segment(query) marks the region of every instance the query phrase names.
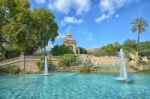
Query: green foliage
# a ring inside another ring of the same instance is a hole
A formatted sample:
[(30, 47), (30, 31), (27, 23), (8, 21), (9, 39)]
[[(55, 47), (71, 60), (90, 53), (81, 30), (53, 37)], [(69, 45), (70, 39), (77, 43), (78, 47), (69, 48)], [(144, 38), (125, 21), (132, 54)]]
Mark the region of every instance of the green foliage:
[(39, 43), (41, 47), (43, 47), (47, 45), (48, 45), (48, 41), (51, 40), (52, 42), (54, 41), (56, 36), (58, 36), (58, 27), (55, 21), (55, 18), (51, 12), (47, 10), (42, 8), (38, 8), (37, 10), (37, 8), (33, 10), (33, 17), (36, 23), (36, 31), (38, 34), (38, 41), (39, 39), (38, 45)]
[(79, 47), (80, 51), (80, 54), (87, 54), (87, 50), (85, 48)]
[(71, 54), (64, 54), (66, 55), (59, 56), (58, 63), (58, 65), (62, 67), (71, 66), (81, 63), (77, 60), (77, 57), (75, 55)]
[(14, 65), (9, 65), (5, 66), (0, 66), (0, 74), (16, 74), (20, 72), (20, 68), (18, 66)]
[(146, 50), (150, 50), (150, 41), (146, 41), (144, 42), (140, 42), (140, 51)]
[(2, 61), (6, 59), (4, 56), (0, 56), (0, 61)]
[[(45, 62), (45, 58), (41, 58), (41, 59), (38, 63), (37, 61), (37, 65), (40, 71), (43, 71), (44, 69)], [(48, 62), (48, 66), (50, 66), (47, 68), (50, 68), (51, 64), (52, 66), (52, 63), (49, 59)]]
[(150, 50), (148, 49), (140, 51), (140, 55), (142, 56), (145, 56), (149, 58), (150, 60)]
[(105, 55), (110, 56), (115, 56), (117, 52), (116, 48), (112, 45), (114, 44), (108, 44), (107, 46), (102, 48), (102, 50), (106, 51), (105, 52)]
[(57, 56), (63, 55), (66, 54), (73, 54), (73, 52), (68, 46), (62, 45), (58, 46), (60, 45), (56, 45), (56, 47), (55, 45), (53, 49), (52, 47), (51, 53), (52, 55)]
[(116, 56), (117, 55), (117, 51), (120, 47), (120, 44), (118, 42), (114, 42), (116, 43), (105, 45), (107, 46), (104, 46), (99, 49), (92, 52), (89, 53), (95, 56)]
[(4, 60), (5, 58), (5, 57), (1, 52), (0, 54), (0, 61)]
[(136, 50), (136, 41), (134, 40), (129, 39), (125, 40), (125, 42), (123, 44), (123, 48), (127, 53), (130, 52), (135, 52)]
[(49, 40), (54, 41), (56, 36), (58, 35), (58, 27), (55, 21), (55, 18), (51, 12), (43, 8), (38, 8), (31, 10), (30, 9), (30, 4), (28, 0), (0, 0), (0, 43), (0, 48), (1, 48), (3, 53), (5, 54), (6, 50), (7, 47), (11, 49), (18, 50), (21, 52), (27, 52), (32, 53), (38, 49), (39, 47), (43, 48), (47, 45)]
[[(130, 53), (134, 53), (136, 50), (136, 41), (134, 40), (128, 39), (122, 44), (124, 45), (121, 45), (118, 43), (109, 44), (98, 49), (99, 50), (95, 50), (92, 52), (88, 52), (88, 54), (91, 54), (95, 56), (116, 56), (117, 54), (117, 52), (119, 48), (123, 48), (124, 50), (127, 54)], [(150, 45), (150, 41), (144, 41), (146, 42), (141, 42), (139, 43), (140, 49), (139, 51), (140, 55), (149, 57), (150, 55), (149, 56)]]
[(90, 72), (90, 68), (87, 64), (83, 64), (83, 65), (80, 70), (81, 73), (86, 73)]
[(144, 33), (148, 27), (148, 23), (149, 22), (145, 21), (145, 19), (141, 17), (137, 17), (139, 18), (134, 19), (132, 23), (130, 24), (132, 24), (131, 28), (132, 32), (137, 32), (138, 33), (137, 42), (137, 53), (139, 51), (139, 47), (140, 35), (143, 31)]
[[(123, 47), (126, 53), (134, 53), (136, 50), (136, 42), (137, 41), (128, 39), (124, 42)], [(139, 55), (144, 56), (145, 56), (149, 57), (150, 55), (150, 41), (145, 41), (147, 42), (140, 42), (139, 45), (140, 46)]]

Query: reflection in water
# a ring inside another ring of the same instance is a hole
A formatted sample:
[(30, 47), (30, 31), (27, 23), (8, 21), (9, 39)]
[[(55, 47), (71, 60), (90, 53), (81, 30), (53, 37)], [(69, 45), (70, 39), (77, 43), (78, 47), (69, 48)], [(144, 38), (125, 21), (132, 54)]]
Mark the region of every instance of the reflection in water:
[(48, 89), (48, 76), (44, 76), (43, 83), (43, 91), (44, 97), (43, 95), (44, 98), (42, 99), (48, 99), (48, 93), (47, 95), (48, 91), (47, 93)]

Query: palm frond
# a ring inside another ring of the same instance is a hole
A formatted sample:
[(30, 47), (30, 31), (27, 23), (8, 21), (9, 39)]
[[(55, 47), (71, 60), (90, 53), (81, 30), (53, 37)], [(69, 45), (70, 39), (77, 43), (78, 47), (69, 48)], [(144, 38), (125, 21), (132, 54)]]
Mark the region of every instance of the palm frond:
[(131, 29), (133, 32), (137, 32), (138, 31), (140, 33), (145, 32), (148, 27), (148, 22), (143, 19), (145, 18), (139, 17), (135, 19), (131, 22), (132, 26), (131, 24)]

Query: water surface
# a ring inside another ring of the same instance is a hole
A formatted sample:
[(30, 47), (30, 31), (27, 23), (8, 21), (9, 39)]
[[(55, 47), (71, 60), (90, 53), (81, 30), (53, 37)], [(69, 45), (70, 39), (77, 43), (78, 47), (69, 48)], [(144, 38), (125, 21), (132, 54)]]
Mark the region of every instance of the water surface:
[(131, 77), (134, 81), (130, 83), (125, 83), (115, 80), (116, 76), (117, 77), (116, 73), (90, 73), (86, 74), (78, 73), (49, 73), (49, 75), (45, 76), (37, 74), (22, 75), (4, 76), (0, 76), (0, 99), (150, 99), (150, 73), (132, 73), (130, 79)]

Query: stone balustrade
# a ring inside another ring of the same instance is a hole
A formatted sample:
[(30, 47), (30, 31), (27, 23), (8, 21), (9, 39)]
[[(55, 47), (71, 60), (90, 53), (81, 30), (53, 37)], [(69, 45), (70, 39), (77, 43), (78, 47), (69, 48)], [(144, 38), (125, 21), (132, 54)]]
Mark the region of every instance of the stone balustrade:
[[(87, 61), (91, 64), (93, 64), (89, 66), (91, 66), (91, 71), (96, 72), (118, 72), (119, 70), (119, 59), (117, 57), (111, 56), (97, 57), (93, 56), (79, 55), (78, 56), (82, 63), (85, 63)], [(39, 62), (41, 58), (44, 58), (44, 56), (28, 56), (20, 55), (20, 57), (18, 57), (2, 61), (0, 61), (0, 66), (15, 65), (19, 66), (21, 70), (21, 71), (30, 72), (39, 72), (39, 70), (37, 66), (37, 62)], [(52, 68), (52, 71), (60, 71), (64, 72), (62, 71), (76, 72), (80, 70), (81, 66), (77, 66), (63, 67), (59, 67), (58, 64), (58, 57), (56, 57), (48, 56), (48, 60), (51, 60), (54, 65)], [(129, 64), (128, 69), (129, 72), (137, 72), (146, 71), (150, 71), (150, 65), (142, 66), (143, 65), (139, 66), (134, 65), (136, 66), (134, 66)]]
[[(15, 65), (19, 66), (22, 73), (23, 72), (25, 71), (26, 72), (39, 72), (39, 70), (37, 66), (37, 62), (38, 62), (45, 56), (28, 56), (20, 55), (20, 57), (18, 57), (2, 61), (0, 61), (0, 66)], [(51, 57), (50, 59), (50, 57), (47, 59), (51, 60), (54, 65), (57, 65), (57, 59), (54, 58), (56, 57)]]

